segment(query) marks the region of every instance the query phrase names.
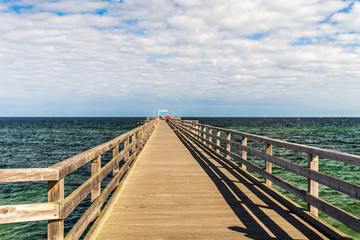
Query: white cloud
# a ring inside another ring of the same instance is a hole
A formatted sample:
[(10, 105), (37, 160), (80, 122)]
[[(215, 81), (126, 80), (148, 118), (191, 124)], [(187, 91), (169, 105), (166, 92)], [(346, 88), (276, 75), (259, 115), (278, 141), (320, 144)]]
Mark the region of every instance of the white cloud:
[(341, 12), (334, 15), (331, 19), (333, 21), (337, 23), (342, 30), (349, 31), (354, 31), (359, 32), (360, 30), (360, 2), (354, 2), (350, 11), (348, 12)]
[(16, 6), (32, 6), (16, 12), (10, 8), (12, 3), (0, 4), (0, 101), (5, 102), (69, 102), (92, 102), (100, 99), (113, 103), (117, 101), (131, 105), (132, 101), (152, 103), (156, 107), (163, 102), (178, 104), (182, 102), (212, 102), (237, 103), (244, 99), (278, 102), (279, 106), (286, 102), (307, 105), (308, 101), (315, 101), (320, 107), (332, 98), (336, 98), (338, 108), (349, 107), (349, 101), (357, 98), (355, 92), (359, 90), (360, 65), (359, 50), (360, 31), (358, 21), (360, 14), (359, 2), (355, 2), (349, 11), (339, 11), (351, 5), (350, 1), (331, 0), (281, 1), (242, 1), (230, 0), (222, 1), (168, 0), (146, 1), (134, 0), (121, 2), (111, 1), (82, 1), (76, 5), (71, 1), (24, 1), (14, 2)]

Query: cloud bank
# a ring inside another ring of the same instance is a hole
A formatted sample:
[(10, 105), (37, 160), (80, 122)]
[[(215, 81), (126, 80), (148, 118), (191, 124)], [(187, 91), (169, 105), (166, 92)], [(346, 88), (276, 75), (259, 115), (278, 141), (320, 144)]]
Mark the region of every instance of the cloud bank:
[(360, 1), (322, 0), (264, 1), (258, 0), (245, 1), (229, 0), (220, 1), (210, 0), (163, 0), (145, 1), (141, 0), (103, 1), (82, 0), (70, 1), (18, 0), (0, 2), (0, 116), (142, 116), (152, 114), (154, 109), (165, 107), (177, 111), (181, 108), (183, 115), (202, 116), (335, 116), (343, 115), (359, 116), (360, 86)]

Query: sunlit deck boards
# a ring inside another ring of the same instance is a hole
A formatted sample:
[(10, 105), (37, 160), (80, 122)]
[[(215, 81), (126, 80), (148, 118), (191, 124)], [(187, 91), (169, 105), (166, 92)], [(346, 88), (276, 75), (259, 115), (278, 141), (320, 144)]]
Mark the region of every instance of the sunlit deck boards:
[(328, 239), (323, 235), (290, 212), (280, 204), (218, 159), (205, 149), (178, 137), (165, 122), (161, 121), (151, 137), (136, 165), (129, 176), (122, 192), (97, 236), (97, 239), (276, 239)]

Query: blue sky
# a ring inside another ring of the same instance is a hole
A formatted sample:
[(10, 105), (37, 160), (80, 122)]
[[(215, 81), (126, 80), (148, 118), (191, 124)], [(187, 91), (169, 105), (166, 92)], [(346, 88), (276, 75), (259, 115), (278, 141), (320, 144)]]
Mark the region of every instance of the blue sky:
[(279, 0), (275, 1), (249, 0), (240, 1), (236, 0), (162, 0), (146, 1), (142, 0), (102, 1), (81, 0), (73, 1), (15, 0), (0, 1), (0, 116), (142, 116), (151, 115), (159, 108), (166, 108), (184, 116), (275, 116), (360, 116), (360, 31), (360, 1), (326, 0)]

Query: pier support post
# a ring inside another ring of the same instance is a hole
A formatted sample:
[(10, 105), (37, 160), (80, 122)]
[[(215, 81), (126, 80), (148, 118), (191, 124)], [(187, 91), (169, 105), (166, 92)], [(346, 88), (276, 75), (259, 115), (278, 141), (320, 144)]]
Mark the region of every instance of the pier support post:
[[(247, 137), (244, 137), (243, 135), (242, 140), (242, 144), (243, 146), (247, 146)], [(242, 159), (247, 160), (247, 152), (243, 150), (242, 151)], [(247, 169), (246, 165), (242, 164), (242, 169), (246, 171)]]
[[(208, 140), (212, 143), (212, 138), (210, 135)], [(209, 134), (212, 134), (212, 129), (209, 129)], [(212, 145), (210, 144), (209, 143), (209, 148), (212, 149)]]
[(198, 126), (197, 136), (197, 140), (201, 141), (201, 132), (200, 131), (202, 130), (201, 126)]
[[(216, 146), (219, 146), (220, 148), (220, 140), (218, 139), (216, 139)], [(216, 136), (219, 137), (220, 137), (221, 132), (218, 130), (217, 129), (217, 133)], [(216, 152), (219, 153), (220, 153), (220, 152), (219, 148), (216, 148)]]
[[(206, 144), (206, 135), (207, 134), (203, 133), (203, 144), (207, 145)], [(203, 127), (203, 131), (206, 132), (207, 128), (205, 127)]]
[[(265, 161), (265, 168), (266, 172), (270, 173), (271, 175), (272, 171), (272, 163), (268, 161)], [(265, 153), (269, 155), (272, 155), (272, 151), (273, 147), (272, 144), (266, 143)], [(269, 187), (273, 186), (272, 185), (272, 182), (268, 179), (265, 179), (265, 184)]]
[(126, 162), (129, 158), (129, 149), (127, 149), (127, 148), (129, 144), (129, 139), (128, 137), (125, 141), (124, 139), (124, 148), (126, 152), (127, 150), (127, 152), (124, 157), (124, 161)]
[[(101, 168), (101, 155), (91, 161), (91, 176), (95, 175)], [(91, 202), (95, 201), (98, 196), (100, 195), (101, 191), (101, 180), (91, 191)], [(101, 210), (100, 208), (99, 208), (96, 214), (96, 215), (93, 220), (100, 214)]]
[[(59, 202), (63, 200), (64, 198), (64, 179), (60, 179), (59, 181), (48, 181), (48, 202)], [(48, 227), (48, 239), (51, 240), (63, 240), (64, 238), (64, 222), (63, 218), (58, 220), (48, 220), (47, 229)]]
[[(231, 150), (231, 145), (227, 143), (226, 146), (226, 150), (230, 152)], [(231, 133), (227, 133), (227, 137), (226, 138), (227, 140), (231, 140)], [(226, 157), (226, 159), (230, 160), (230, 155), (227, 154)]]
[[(318, 171), (319, 167), (319, 157), (315, 155), (309, 154), (308, 155), (308, 168), (314, 171)], [(308, 192), (312, 195), (316, 197), (318, 197), (319, 191), (318, 186), (318, 182), (314, 181), (315, 180), (308, 179)], [(313, 214), (316, 216), (318, 216), (318, 208), (315, 207), (309, 204), (308, 205), (308, 210)]]
[(132, 149), (132, 155), (135, 154), (137, 153), (135, 153), (136, 147), (137, 149), (136, 142), (135, 144), (137, 138), (136, 133), (132, 136), (132, 141), (131, 139), (132, 143), (135, 143), (133, 146)]
[[(117, 146), (113, 148), (112, 155), (113, 153), (113, 158), (115, 158), (119, 153), (119, 145), (117, 145)], [(118, 163), (116, 163), (114, 168), (113, 169), (113, 176), (117, 175), (116, 174), (119, 170), (119, 161), (116, 162)]]
[[(101, 167), (101, 156), (98, 156), (98, 157), (91, 161), (91, 176), (95, 175), (100, 169)], [(102, 182), (98, 183), (96, 187), (94, 187), (91, 191), (91, 202), (92, 202), (100, 195), (101, 187), (101, 183)]]

